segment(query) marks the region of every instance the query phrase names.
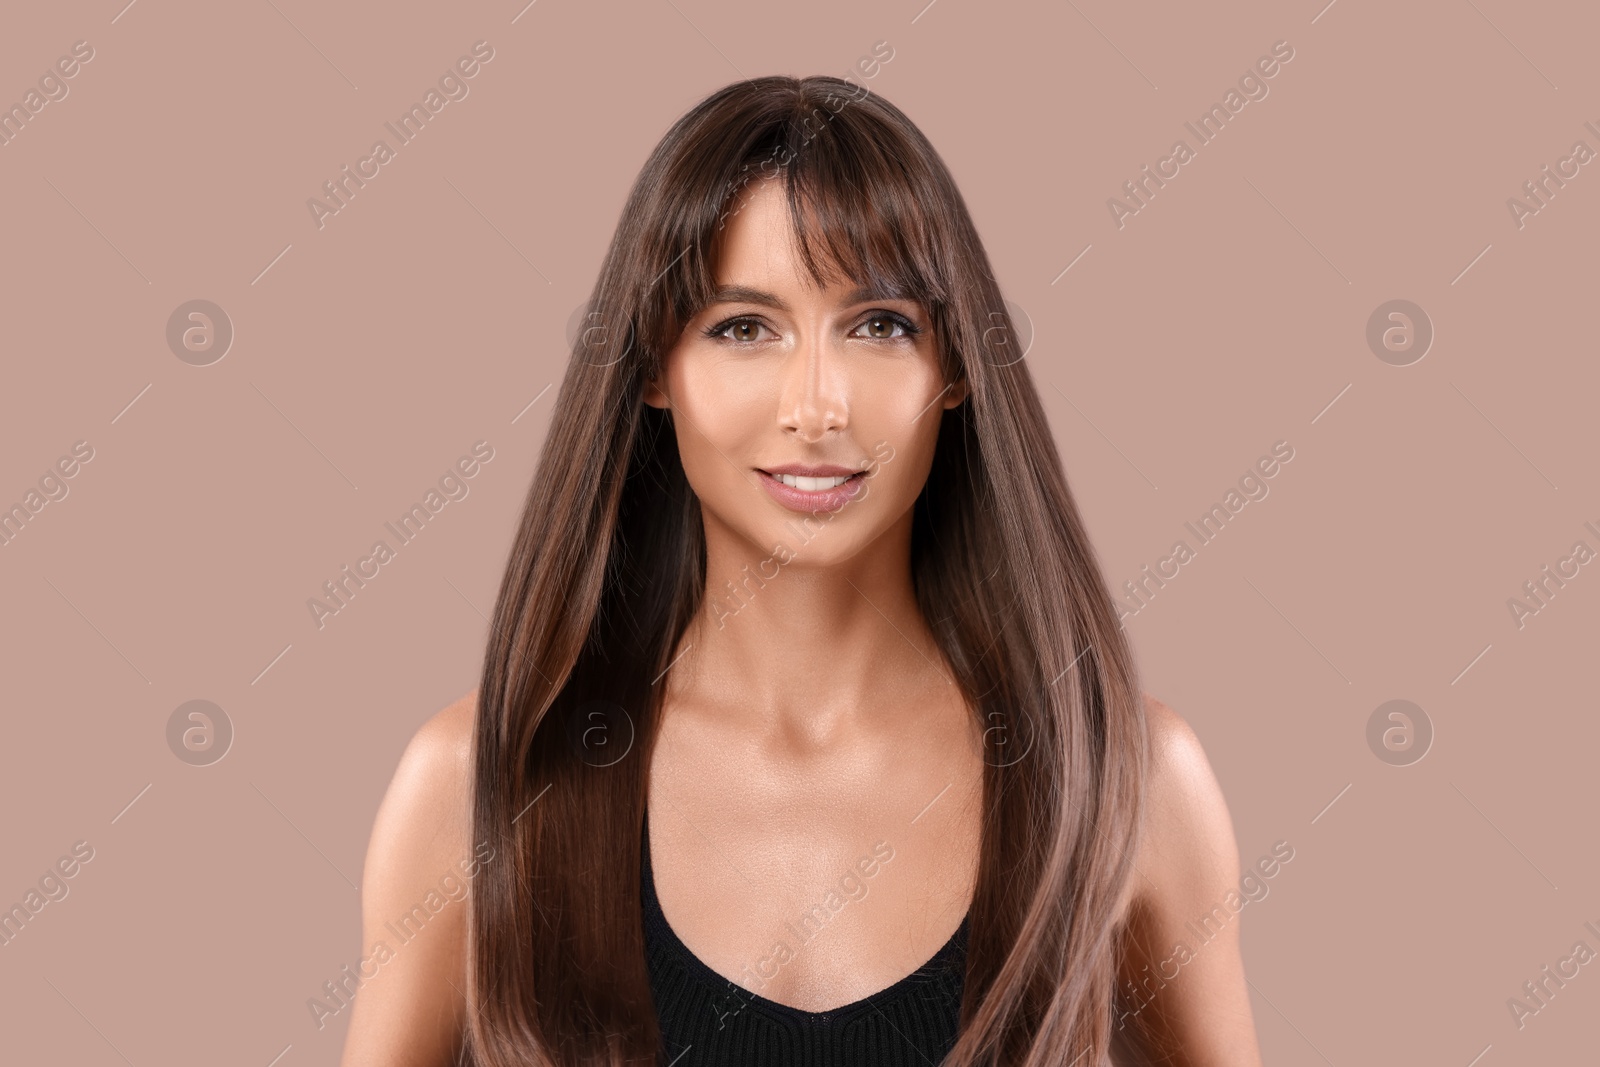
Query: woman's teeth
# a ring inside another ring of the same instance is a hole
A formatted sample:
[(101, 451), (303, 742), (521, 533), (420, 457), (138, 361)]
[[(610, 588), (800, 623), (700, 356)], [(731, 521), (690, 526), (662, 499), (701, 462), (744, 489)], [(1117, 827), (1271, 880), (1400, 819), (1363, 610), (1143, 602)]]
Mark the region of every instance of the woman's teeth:
[(851, 476), (819, 477), (805, 477), (786, 474), (770, 475), (788, 486), (805, 491), (816, 491), (828, 489), (844, 484)]

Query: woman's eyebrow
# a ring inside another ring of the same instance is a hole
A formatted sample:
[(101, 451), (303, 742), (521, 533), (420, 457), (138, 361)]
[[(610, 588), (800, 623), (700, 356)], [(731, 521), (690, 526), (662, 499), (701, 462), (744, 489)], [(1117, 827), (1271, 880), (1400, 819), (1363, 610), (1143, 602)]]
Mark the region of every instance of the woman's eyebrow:
[(788, 305), (779, 297), (766, 291), (744, 286), (724, 286), (713, 293), (708, 305), (724, 303), (751, 303), (774, 308), (781, 311), (789, 311)]
[[(733, 303), (750, 303), (774, 308), (786, 312), (790, 310), (786, 302), (776, 295), (753, 287), (733, 285), (720, 288), (712, 296), (708, 304)], [(844, 294), (838, 305), (843, 307), (876, 300), (902, 299), (873, 286), (860, 286)]]
[(839, 306), (850, 306), (860, 303), (875, 301), (902, 300), (912, 300), (908, 297), (902, 297), (874, 286), (868, 285), (856, 288), (845, 294), (841, 301)]

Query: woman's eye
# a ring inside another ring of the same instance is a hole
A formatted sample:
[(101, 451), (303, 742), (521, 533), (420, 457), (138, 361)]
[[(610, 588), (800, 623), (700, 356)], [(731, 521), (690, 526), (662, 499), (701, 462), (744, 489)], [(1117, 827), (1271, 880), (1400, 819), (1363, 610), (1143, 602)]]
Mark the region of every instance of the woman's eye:
[(758, 339), (764, 324), (752, 319), (733, 319), (711, 326), (706, 332), (707, 337), (725, 337), (738, 342), (752, 342)]
[[(908, 340), (920, 333), (921, 329), (905, 317), (891, 313), (873, 314), (859, 324), (851, 334), (875, 340)], [(765, 340), (762, 331), (769, 329), (758, 318), (738, 317), (714, 324), (704, 329), (705, 336), (709, 338), (720, 338), (742, 344), (750, 344)]]
[[(909, 321), (897, 315), (883, 314), (876, 314), (865, 320), (858, 329), (865, 329), (870, 339), (893, 339), (910, 338), (920, 331)], [(900, 332), (897, 336), (894, 332), (897, 328)]]

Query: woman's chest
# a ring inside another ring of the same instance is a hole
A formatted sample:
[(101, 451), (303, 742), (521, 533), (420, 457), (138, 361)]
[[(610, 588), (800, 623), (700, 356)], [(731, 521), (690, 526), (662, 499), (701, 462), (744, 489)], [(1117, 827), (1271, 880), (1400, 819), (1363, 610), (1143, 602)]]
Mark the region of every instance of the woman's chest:
[(963, 737), (914, 739), (888, 754), (869, 745), (811, 759), (790, 754), (776, 756), (731, 740), (668, 730), (658, 739), (652, 758), (647, 800), (651, 876), (662, 911), (683, 946), (715, 972), (772, 1001), (808, 1011), (827, 1011), (890, 987), (933, 957), (955, 932), (970, 906), (979, 855), (983, 770), (980, 752)]

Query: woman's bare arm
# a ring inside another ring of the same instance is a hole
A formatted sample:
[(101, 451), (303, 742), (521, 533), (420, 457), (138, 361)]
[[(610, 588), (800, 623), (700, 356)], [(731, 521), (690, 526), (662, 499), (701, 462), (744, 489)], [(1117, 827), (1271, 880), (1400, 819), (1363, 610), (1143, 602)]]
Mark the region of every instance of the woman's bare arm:
[(1261, 1067), (1239, 939), (1243, 908), (1228, 905), (1241, 901), (1239, 855), (1226, 802), (1198, 739), (1178, 713), (1146, 694), (1151, 741), (1151, 758), (1143, 839), (1138, 850), (1119, 989), (1125, 1000), (1116, 1033), (1139, 1052), (1135, 1063), (1155, 1062), (1174, 1067)]
[(490, 848), (473, 849), (469, 841), (470, 753), (476, 698), (474, 691), (435, 715), (418, 730), (403, 754), (377, 814), (365, 862), (362, 886), (362, 982), (355, 995), (340, 1067), (444, 1067), (455, 1062), (462, 1038), (465, 1007), (466, 890)]

